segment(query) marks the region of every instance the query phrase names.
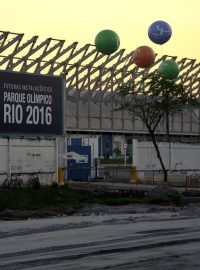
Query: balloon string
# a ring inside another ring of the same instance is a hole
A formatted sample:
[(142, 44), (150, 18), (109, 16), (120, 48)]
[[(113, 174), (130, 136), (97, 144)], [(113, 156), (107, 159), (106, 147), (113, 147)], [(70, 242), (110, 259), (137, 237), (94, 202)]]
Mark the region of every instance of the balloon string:
[(159, 46), (158, 54), (157, 57), (162, 58), (163, 54), (163, 47), (161, 43)]
[(161, 58), (163, 55), (163, 46), (161, 44)]

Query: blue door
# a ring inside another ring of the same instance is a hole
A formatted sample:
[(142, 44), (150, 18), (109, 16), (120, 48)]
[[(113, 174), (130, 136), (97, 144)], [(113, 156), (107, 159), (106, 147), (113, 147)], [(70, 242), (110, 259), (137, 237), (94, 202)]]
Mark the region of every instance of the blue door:
[(88, 156), (88, 163), (78, 163), (74, 160), (67, 160), (67, 169), (68, 167), (67, 174), (67, 179), (70, 180), (81, 180), (86, 181), (90, 180), (91, 176), (91, 146), (83, 146), (77, 142), (67, 147), (67, 152), (74, 152), (79, 154), (82, 155)]

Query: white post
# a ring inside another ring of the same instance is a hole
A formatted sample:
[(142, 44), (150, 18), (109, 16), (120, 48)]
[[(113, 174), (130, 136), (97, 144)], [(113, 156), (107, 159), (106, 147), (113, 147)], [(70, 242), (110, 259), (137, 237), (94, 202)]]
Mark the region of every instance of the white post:
[(100, 156), (102, 157), (103, 155), (103, 144), (102, 131), (100, 137), (101, 135), (101, 150), (100, 148), (101, 152)]
[(56, 157), (55, 155), (56, 162), (55, 163), (56, 169), (55, 167), (56, 171), (56, 183), (58, 183), (58, 138), (56, 137), (55, 141), (56, 145), (55, 153)]
[[(64, 136), (64, 151), (62, 152), (66, 153), (67, 151), (68, 144), (67, 129)], [(68, 178), (68, 171), (69, 170), (65, 169), (64, 174), (64, 180), (67, 180)], [(63, 162), (63, 167), (67, 167), (67, 160), (64, 159)]]
[(131, 176), (131, 181), (132, 183), (136, 183), (137, 179), (137, 164), (138, 166), (137, 162), (138, 164), (137, 155), (138, 146), (137, 143), (138, 143), (137, 140), (133, 139), (132, 142), (132, 161)]
[(137, 168), (138, 164), (138, 141), (135, 139), (133, 139), (132, 142), (132, 166), (136, 166)]

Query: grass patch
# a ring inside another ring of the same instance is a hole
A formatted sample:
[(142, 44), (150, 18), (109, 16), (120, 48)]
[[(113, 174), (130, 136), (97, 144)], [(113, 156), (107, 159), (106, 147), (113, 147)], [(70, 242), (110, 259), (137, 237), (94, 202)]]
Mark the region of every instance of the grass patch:
[(48, 187), (48, 188), (33, 189), (29, 188), (18, 190), (0, 190), (0, 210), (11, 209), (19, 209), (28, 210), (44, 208), (49, 207), (56, 207), (61, 208), (67, 205), (68, 206), (81, 207), (82, 202), (81, 201), (83, 197), (80, 192), (66, 188), (58, 189)]
[(168, 205), (181, 206), (185, 203), (183, 195), (177, 192), (178, 193), (168, 193), (161, 195), (148, 196), (148, 197), (144, 199), (144, 202), (151, 204)]
[(142, 202), (143, 198), (143, 195), (140, 196), (126, 193), (122, 194), (109, 192), (78, 190), (66, 187), (58, 188), (54, 186), (52, 187), (48, 187), (37, 189), (26, 188), (18, 190), (0, 190), (0, 210), (10, 209), (35, 210), (43, 208), (47, 208), (51, 207), (62, 208), (66, 207), (79, 208), (83, 207), (86, 203), (97, 203), (111, 205), (123, 205), (125, 204)]
[(97, 203), (109, 205), (123, 205), (133, 203), (143, 203), (175, 205), (181, 205), (183, 202), (183, 196), (178, 194), (171, 194), (160, 196), (147, 197), (142, 193), (134, 193), (134, 191), (126, 191), (122, 192), (116, 191), (100, 191), (96, 190), (90, 191), (73, 189), (66, 186), (59, 189), (56, 185), (51, 187), (44, 187), (37, 189), (26, 188), (18, 190), (0, 190), (0, 212), (6, 209), (17, 210), (36, 210), (48, 208), (54, 208), (61, 209), (66, 207), (76, 209), (80, 208), (89, 203)]

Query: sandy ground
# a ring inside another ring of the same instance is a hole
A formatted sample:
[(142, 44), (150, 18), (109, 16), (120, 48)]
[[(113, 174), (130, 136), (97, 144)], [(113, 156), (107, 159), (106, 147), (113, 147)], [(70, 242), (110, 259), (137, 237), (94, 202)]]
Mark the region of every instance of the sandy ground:
[(112, 270), (147, 269), (171, 269), (192, 270), (200, 269), (200, 203), (195, 203), (180, 208), (168, 206), (168, 207), (149, 205), (138, 205), (136, 204), (124, 206), (107, 206), (95, 204), (89, 205), (78, 211), (75, 215), (71, 216), (66, 215), (61, 217), (43, 218), (11, 221), (0, 220), (0, 269), (30, 269), (41, 270), (45, 269), (92, 270), (108, 269)]

